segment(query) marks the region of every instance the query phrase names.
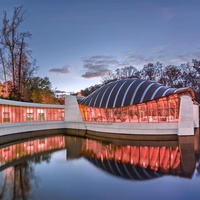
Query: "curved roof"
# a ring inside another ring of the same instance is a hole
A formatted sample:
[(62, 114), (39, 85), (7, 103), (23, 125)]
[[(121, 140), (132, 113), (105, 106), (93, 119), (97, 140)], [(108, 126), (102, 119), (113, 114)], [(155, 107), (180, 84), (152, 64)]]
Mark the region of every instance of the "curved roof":
[(167, 87), (155, 82), (149, 80), (145, 80), (141, 79), (132, 78), (130, 79), (124, 79), (115, 81), (103, 86), (92, 93), (86, 97), (79, 101), (79, 103), (88, 106), (100, 108), (112, 108), (132, 105), (145, 102), (167, 96), (174, 93), (179, 93), (177, 92), (181, 89), (171, 88)]
[(129, 164), (125, 164), (116, 162), (112, 160), (111, 161), (107, 160), (103, 160), (95, 158), (87, 158), (89, 161), (99, 168), (115, 176), (116, 176), (127, 179), (136, 180), (140, 181), (143, 180), (147, 180), (161, 177), (162, 175), (163, 177), (163, 173), (150, 170), (151, 169), (146, 169), (136, 166)]

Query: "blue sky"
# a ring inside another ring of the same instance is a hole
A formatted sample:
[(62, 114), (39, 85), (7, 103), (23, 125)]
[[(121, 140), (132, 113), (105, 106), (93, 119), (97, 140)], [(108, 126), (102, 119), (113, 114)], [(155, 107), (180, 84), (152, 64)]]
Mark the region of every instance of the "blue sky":
[(32, 39), (28, 42), (39, 67), (37, 76), (43, 77), (48, 76), (52, 84), (53, 89), (69, 92), (77, 92), (90, 86), (101, 83), (102, 77), (111, 70), (131, 65), (139, 69), (146, 63), (159, 61), (166, 65), (169, 64), (180, 65), (181, 63), (190, 62), (194, 59), (200, 59), (200, 0), (0, 0), (0, 17), (2, 18), (4, 10), (11, 14), (15, 6), (23, 6), (26, 18), (21, 28), (32, 33)]

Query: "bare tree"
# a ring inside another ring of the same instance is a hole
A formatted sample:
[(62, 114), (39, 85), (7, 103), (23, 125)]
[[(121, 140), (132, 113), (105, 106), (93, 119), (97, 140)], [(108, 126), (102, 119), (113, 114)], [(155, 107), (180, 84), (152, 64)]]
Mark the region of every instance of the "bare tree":
[(190, 63), (184, 63), (186, 64), (181, 64), (180, 68), (181, 72), (181, 75), (182, 87), (191, 87), (194, 91), (198, 90), (197, 85), (198, 87), (197, 82), (197, 80), (198, 74), (196, 70), (192, 64)]
[(20, 25), (24, 22), (24, 14), (22, 11), (22, 7), (15, 7), (13, 14), (11, 19), (9, 19), (5, 11), (4, 14), (2, 24), (2, 28), (0, 31), (0, 63), (3, 68), (4, 80), (5, 82), (10, 81), (12, 86), (12, 94), (15, 99), (21, 99), (22, 88), (24, 85), (22, 84), (25, 78), (24, 75), (30, 75), (30, 71), (34, 71), (36, 69), (34, 60), (32, 62), (31, 51), (27, 50), (28, 45), (26, 42), (26, 40), (31, 38), (31, 34), (28, 32), (20, 32), (19, 29)]
[(200, 59), (199, 61), (195, 59), (193, 59), (192, 62), (193, 64), (193, 68), (197, 70), (196, 71), (198, 72), (198, 75), (200, 75)]
[(141, 78), (149, 80), (154, 80), (155, 82), (156, 77), (155, 76), (156, 72), (155, 74), (155, 68), (153, 63), (149, 63), (146, 65), (144, 65), (143, 69), (141, 71)]
[(172, 87), (177, 87), (179, 84), (181, 76), (181, 72), (180, 68), (173, 65), (167, 65), (169, 66), (165, 67), (164, 75), (166, 82), (165, 86), (166, 85)]
[(115, 71), (115, 73), (113, 73), (110, 71), (106, 76), (102, 77), (102, 83), (105, 84), (106, 84), (113, 81), (122, 79), (127, 78), (138, 78), (140, 77), (140, 73), (136, 68), (132, 66), (128, 66), (128, 67), (117, 68)]
[[(106, 76), (102, 77), (102, 83), (103, 85), (118, 79), (118, 77), (117, 73), (115, 74), (110, 71)], [(115, 71), (118, 70), (117, 68)], [(86, 92), (87, 94), (89, 93), (87, 92)], [(83, 90), (82, 91), (83, 93)]]
[[(2, 65), (3, 71), (3, 75), (4, 83), (8, 82), (7, 81), (7, 74), (6, 70), (7, 68), (7, 64), (3, 54), (3, 51), (0, 47), (0, 64)], [(6, 90), (7, 92), (7, 88), (6, 86)]]
[(132, 66), (128, 66), (128, 67), (121, 68), (121, 74), (122, 78), (126, 78), (133, 77), (131, 78), (135, 77), (133, 78), (138, 78), (139, 74), (139, 72), (136, 68)]

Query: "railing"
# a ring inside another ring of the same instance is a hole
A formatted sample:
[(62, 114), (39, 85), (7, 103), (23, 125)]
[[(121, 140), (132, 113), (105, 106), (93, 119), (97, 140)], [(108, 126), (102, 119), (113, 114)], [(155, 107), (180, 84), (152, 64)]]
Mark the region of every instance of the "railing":
[(7, 100), (0, 99), (0, 123), (8, 123), (23, 122), (27, 122), (48, 121), (64, 121), (64, 105), (59, 105), (43, 104), (31, 103), (19, 102)]

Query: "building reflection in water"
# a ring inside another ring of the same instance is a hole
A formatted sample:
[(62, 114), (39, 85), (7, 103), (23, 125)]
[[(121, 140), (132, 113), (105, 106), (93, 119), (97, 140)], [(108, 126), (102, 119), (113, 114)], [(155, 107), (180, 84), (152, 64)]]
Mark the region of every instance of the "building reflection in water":
[(124, 178), (141, 180), (146, 179), (150, 179), (161, 175), (168, 174), (191, 178), (193, 174), (196, 166), (195, 149), (194, 143), (195, 137), (181, 137), (177, 143), (172, 141), (166, 142), (164, 146), (162, 141), (160, 146), (157, 141), (158, 146), (147, 146), (144, 141), (142, 146), (136, 145), (131, 145), (123, 146), (111, 144), (104, 144), (98, 141), (88, 139), (84, 140), (84, 146), (82, 144), (81, 155), (87, 158), (95, 165), (112, 174), (118, 176), (124, 177)]
[(88, 139), (63, 135), (57, 135), (59, 136), (46, 137), (34, 139), (27, 141), (19, 141), (18, 143), (6, 144), (0, 146), (0, 171), (4, 171), (4, 182), (1, 186), (3, 192), (6, 184), (14, 185), (13, 195), (11, 198), (15, 199), (18, 196), (27, 196), (31, 188), (30, 182), (32, 177), (34, 177), (33, 165), (45, 161), (49, 162), (52, 153), (58, 150), (67, 149), (66, 160), (77, 159), (83, 156), (97, 167), (113, 175), (129, 179), (142, 180), (150, 179), (169, 174), (171, 175), (192, 178), (195, 168), (200, 172), (200, 155), (198, 145), (198, 137), (194, 136), (181, 137), (176, 141), (160, 141), (154, 142), (146, 141), (126, 143), (126, 145), (121, 145), (119, 141), (108, 142), (104, 142), (87, 138)]
[(8, 163), (16, 160), (20, 158), (28, 156), (42, 152), (52, 151), (53, 150), (62, 149), (66, 147), (65, 142), (65, 137), (63, 136), (53, 136), (55, 137), (51, 137), (36, 139), (31, 140), (22, 142), (16, 144), (12, 144), (8, 146), (0, 148), (0, 160), (1, 166)]

